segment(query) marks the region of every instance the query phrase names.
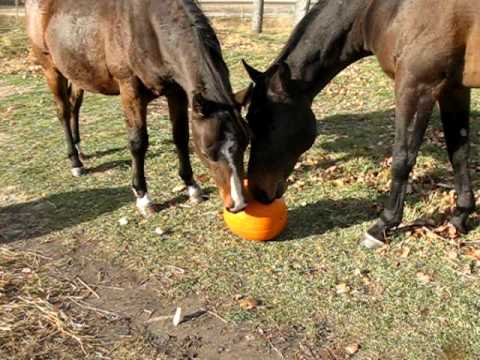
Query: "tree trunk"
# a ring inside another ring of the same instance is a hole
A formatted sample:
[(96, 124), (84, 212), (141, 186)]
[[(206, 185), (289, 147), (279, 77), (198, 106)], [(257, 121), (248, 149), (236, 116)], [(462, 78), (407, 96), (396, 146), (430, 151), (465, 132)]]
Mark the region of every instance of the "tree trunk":
[(252, 29), (255, 33), (259, 34), (262, 32), (263, 28), (264, 3), (264, 0), (254, 0), (254, 9), (252, 21)]

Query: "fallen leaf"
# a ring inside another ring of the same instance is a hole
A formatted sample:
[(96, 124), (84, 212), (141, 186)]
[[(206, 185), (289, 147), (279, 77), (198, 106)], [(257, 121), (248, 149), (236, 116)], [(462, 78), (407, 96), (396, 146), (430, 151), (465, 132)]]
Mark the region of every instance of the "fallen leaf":
[(360, 349), (360, 344), (356, 343), (353, 343), (345, 347), (345, 352), (349, 355), (353, 355), (359, 351)]
[(410, 252), (411, 251), (409, 247), (403, 247), (401, 252), (400, 257), (405, 258), (407, 258), (409, 256)]
[(432, 277), (429, 275), (422, 272), (419, 272), (415, 275), (417, 275), (417, 279), (422, 282), (426, 284), (426, 283), (430, 283), (432, 281)]
[(246, 297), (248, 298), (241, 299), (239, 302), (240, 307), (244, 310), (252, 310), (256, 309), (258, 305), (258, 301), (252, 297)]
[(480, 260), (480, 249), (470, 249), (466, 255), (474, 258), (477, 260)]
[(350, 290), (350, 289), (347, 284), (343, 283), (336, 285), (336, 293), (339, 295), (345, 294), (349, 292)]

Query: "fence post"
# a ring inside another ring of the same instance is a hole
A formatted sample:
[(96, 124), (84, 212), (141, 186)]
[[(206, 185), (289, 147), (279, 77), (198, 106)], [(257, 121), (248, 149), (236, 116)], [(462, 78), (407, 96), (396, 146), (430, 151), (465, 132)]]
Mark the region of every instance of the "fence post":
[(258, 34), (262, 33), (263, 27), (264, 3), (264, 0), (254, 0), (254, 8), (252, 22), (252, 30)]
[(303, 18), (306, 15), (310, 8), (311, 2), (311, 0), (297, 0), (296, 7), (295, 23), (298, 24)]

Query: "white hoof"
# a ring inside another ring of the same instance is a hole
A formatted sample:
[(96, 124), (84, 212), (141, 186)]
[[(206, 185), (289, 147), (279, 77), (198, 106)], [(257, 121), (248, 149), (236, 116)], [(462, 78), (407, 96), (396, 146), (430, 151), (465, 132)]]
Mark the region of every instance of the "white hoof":
[(85, 175), (85, 171), (83, 167), (79, 167), (77, 168), (73, 168), (72, 167), (71, 172), (74, 177), (80, 177), (84, 175)]
[(385, 243), (375, 238), (367, 232), (364, 234), (364, 238), (361, 240), (360, 245), (368, 249), (372, 250), (377, 249), (384, 246), (386, 244)]
[(137, 198), (136, 205), (141, 214), (145, 217), (150, 217), (148, 216), (152, 215), (153, 209), (153, 204), (147, 193), (143, 197), (139, 198)]
[(187, 189), (190, 201), (195, 204), (197, 204), (203, 201), (203, 193), (200, 187), (196, 184), (192, 185), (189, 185)]

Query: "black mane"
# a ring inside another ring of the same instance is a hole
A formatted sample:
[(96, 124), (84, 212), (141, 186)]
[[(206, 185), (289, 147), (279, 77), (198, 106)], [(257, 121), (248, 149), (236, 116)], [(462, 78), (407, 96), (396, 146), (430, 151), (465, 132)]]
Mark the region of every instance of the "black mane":
[[(216, 91), (213, 89), (208, 89), (210, 93), (225, 94), (232, 94), (232, 89), (229, 82), (229, 71), (223, 59), (221, 47), (215, 32), (210, 22), (201, 9), (197, 0), (179, 0), (191, 23), (196, 43), (202, 50), (198, 54), (201, 58), (201, 63), (206, 75), (212, 76), (214, 81), (208, 83), (222, 87)], [(230, 104), (232, 99), (221, 98), (212, 100), (219, 100), (226, 101)]]

